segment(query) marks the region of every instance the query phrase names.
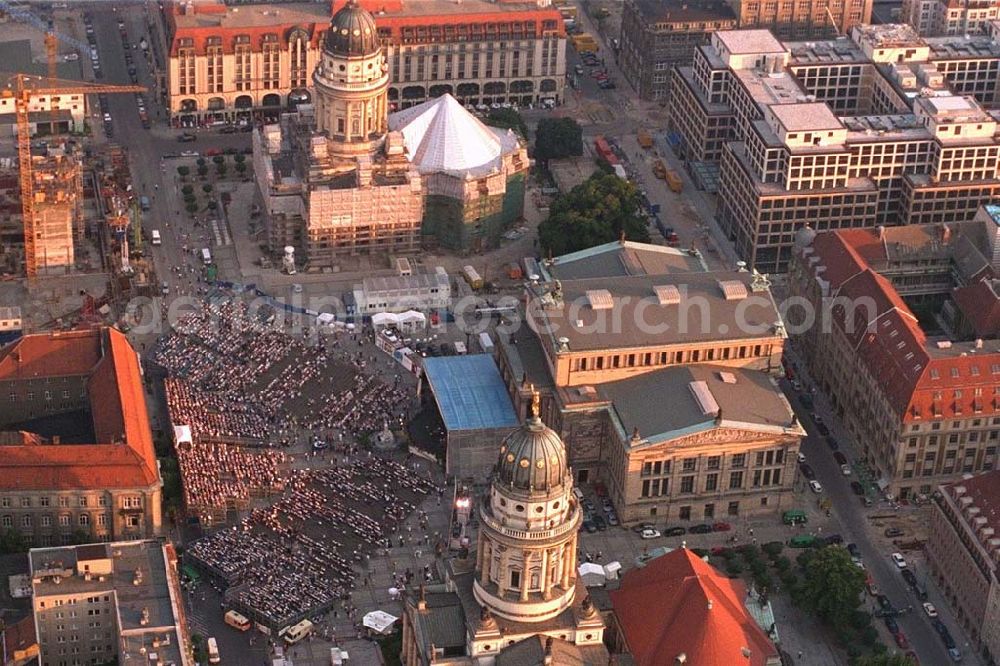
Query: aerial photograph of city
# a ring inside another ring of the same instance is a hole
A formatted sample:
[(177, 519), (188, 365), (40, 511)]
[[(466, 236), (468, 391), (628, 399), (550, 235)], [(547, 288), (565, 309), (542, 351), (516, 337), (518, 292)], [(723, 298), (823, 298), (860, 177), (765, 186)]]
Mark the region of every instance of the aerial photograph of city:
[(1000, 648), (1000, 0), (0, 0), (0, 666), (998, 666)]

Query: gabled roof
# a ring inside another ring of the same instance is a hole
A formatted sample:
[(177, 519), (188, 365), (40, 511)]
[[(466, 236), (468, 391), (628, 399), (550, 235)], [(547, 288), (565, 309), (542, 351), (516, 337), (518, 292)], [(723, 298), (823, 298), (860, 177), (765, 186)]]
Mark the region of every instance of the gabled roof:
[(0, 351), (0, 380), (19, 380), (66, 376), (87, 376), (87, 395), (97, 444), (40, 444), (36, 437), (8, 436), (3, 439), (10, 444), (0, 445), (0, 488), (21, 490), (134, 488), (147, 487), (160, 482), (138, 358), (125, 336), (113, 327), (54, 334), (38, 334), (25, 336)]
[(465, 175), (480, 176), (500, 168), (503, 155), (516, 151), (520, 145), (514, 131), (488, 127), (469, 112), (449, 93), (413, 107), (391, 114), (388, 121), (390, 130), (402, 132), (410, 160), (422, 174), (443, 172), (461, 176)]
[[(728, 579), (685, 547), (649, 561), (645, 567), (630, 570), (623, 576), (619, 590), (611, 592), (612, 603), (629, 650), (638, 666), (656, 666), (673, 663), (680, 653), (686, 654), (686, 663), (702, 666), (730, 666), (737, 663), (763, 666), (769, 658), (778, 658), (778, 651), (742, 605), (747, 592), (742, 581)], [(744, 656), (749, 651), (749, 660)]]
[(1000, 333), (1000, 300), (996, 283), (990, 280), (981, 280), (972, 284), (955, 289), (952, 295), (955, 302), (966, 318), (974, 334), (980, 338), (997, 337)]

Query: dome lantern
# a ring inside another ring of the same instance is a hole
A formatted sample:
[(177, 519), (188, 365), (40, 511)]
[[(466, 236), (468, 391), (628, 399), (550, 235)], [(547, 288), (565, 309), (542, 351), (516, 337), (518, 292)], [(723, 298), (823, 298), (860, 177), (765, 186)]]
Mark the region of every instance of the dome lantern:
[(381, 47), (374, 18), (371, 13), (361, 7), (356, 0), (349, 0), (346, 5), (334, 14), (324, 40), (324, 49), (328, 54), (337, 56), (358, 57), (370, 56), (378, 52)]

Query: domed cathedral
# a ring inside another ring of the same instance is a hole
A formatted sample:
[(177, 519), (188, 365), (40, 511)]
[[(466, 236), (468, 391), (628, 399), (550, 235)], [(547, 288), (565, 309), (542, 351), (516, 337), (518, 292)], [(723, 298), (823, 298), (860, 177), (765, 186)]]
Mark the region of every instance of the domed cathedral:
[[(478, 501), (479, 535), (468, 559), (456, 558), (445, 563), (445, 583), (421, 587), (416, 594), (408, 593), (404, 607), (402, 662), (408, 666), (436, 663), (490, 665), (574, 664), (605, 666), (610, 658), (603, 642), (605, 623), (577, 576), (577, 536), (583, 513), (573, 492), (572, 472), (567, 464), (565, 446), (559, 435), (543, 424), (539, 416), (539, 395), (534, 393), (531, 416), (502, 442), (488, 492)], [(440, 627), (461, 619), (466, 629), (461, 641), (456, 633), (449, 636)]]
[(373, 16), (357, 4), (356, 0), (352, 0), (333, 16), (324, 41), (321, 58), (313, 74), (316, 112), (316, 130), (331, 139), (327, 152), (340, 157), (350, 157), (375, 151), (386, 134), (388, 110), (387, 94), (389, 82), (388, 68)]

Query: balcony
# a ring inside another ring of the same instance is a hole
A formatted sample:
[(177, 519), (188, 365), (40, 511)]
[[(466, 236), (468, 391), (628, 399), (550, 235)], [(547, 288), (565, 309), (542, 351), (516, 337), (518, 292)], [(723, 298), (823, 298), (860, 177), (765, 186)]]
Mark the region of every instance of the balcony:
[(515, 529), (505, 526), (490, 513), (488, 504), (484, 501), (480, 509), (480, 516), (483, 522), (495, 531), (503, 535), (516, 539), (532, 541), (543, 541), (557, 538), (578, 529), (580, 514), (579, 507), (574, 508), (573, 513), (566, 522), (555, 528), (543, 530), (527, 530)]

